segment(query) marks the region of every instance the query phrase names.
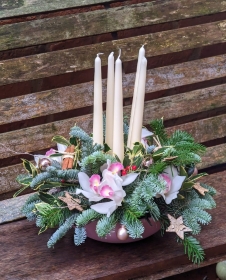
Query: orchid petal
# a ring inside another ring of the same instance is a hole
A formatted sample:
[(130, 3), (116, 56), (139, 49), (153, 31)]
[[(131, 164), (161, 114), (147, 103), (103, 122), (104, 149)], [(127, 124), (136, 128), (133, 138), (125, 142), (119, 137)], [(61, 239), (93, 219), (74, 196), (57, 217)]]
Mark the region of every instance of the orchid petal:
[(97, 194), (98, 190), (98, 186), (100, 185), (100, 176), (97, 174), (95, 174), (91, 176), (89, 180), (90, 184), (90, 188), (96, 192)]
[(179, 191), (179, 189), (180, 189), (182, 185), (184, 180), (185, 180), (186, 176), (175, 176), (173, 179), (172, 183), (172, 187), (173, 191)]
[(100, 167), (100, 171), (102, 172), (107, 169), (108, 169), (108, 164), (106, 163), (104, 164)]
[(100, 195), (105, 198), (109, 198), (112, 199), (114, 194), (114, 192), (112, 188), (108, 185), (106, 185), (102, 187), (100, 191)]
[(170, 204), (171, 203), (173, 199), (177, 198), (177, 194), (180, 192), (178, 191), (174, 192), (169, 194), (170, 195), (166, 194), (164, 198), (166, 203), (166, 204)]
[(119, 162), (114, 162), (116, 163), (112, 163), (108, 168), (108, 170), (112, 172), (114, 174), (116, 174), (123, 169), (124, 169), (124, 166)]
[(67, 148), (67, 146), (62, 144), (57, 143), (57, 146), (58, 152), (65, 152), (65, 151)]
[(142, 128), (141, 135), (141, 139), (144, 138), (149, 137), (147, 136), (151, 136), (154, 134), (146, 128)]
[(94, 205), (91, 206), (92, 209), (101, 214), (107, 214), (107, 218), (108, 217), (116, 210), (117, 206), (115, 202), (113, 201), (110, 202), (98, 203)]
[(130, 184), (135, 181), (137, 177), (139, 174), (140, 173), (132, 173), (128, 174), (124, 176), (121, 177), (123, 181), (122, 186), (125, 186)]
[(101, 197), (94, 193), (85, 191), (80, 189), (77, 189), (76, 192), (77, 195), (82, 193), (85, 197), (89, 199), (89, 201), (99, 201), (103, 199), (103, 197)]
[(92, 189), (90, 188), (90, 184), (88, 175), (87, 174), (83, 172), (79, 172), (78, 175), (79, 182), (83, 190), (87, 191), (92, 193)]
[(51, 156), (49, 155), (55, 154), (55, 150), (51, 148), (51, 149), (46, 152), (45, 155), (47, 156)]
[(123, 199), (126, 195), (126, 192), (122, 189), (123, 190), (119, 190), (115, 192), (113, 200), (114, 200), (117, 206), (121, 206), (121, 203)]

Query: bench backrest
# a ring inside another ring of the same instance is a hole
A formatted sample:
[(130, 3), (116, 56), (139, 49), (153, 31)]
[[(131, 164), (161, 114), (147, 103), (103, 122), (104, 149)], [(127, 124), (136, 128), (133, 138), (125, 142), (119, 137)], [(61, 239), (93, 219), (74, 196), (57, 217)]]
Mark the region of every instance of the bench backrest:
[[(54, 135), (59, 134), (67, 137), (71, 126), (76, 123), (88, 132), (92, 132), (93, 78), (94, 58), (98, 52), (103, 52), (102, 61), (103, 69), (103, 102), (106, 103), (106, 72), (107, 58), (111, 50), (118, 54), (118, 48), (122, 49), (123, 72), (124, 113), (129, 116), (131, 108), (138, 50), (142, 44), (145, 44), (148, 65), (144, 119), (144, 125), (148, 124), (151, 119), (163, 117), (169, 133), (177, 129), (183, 129), (192, 133), (197, 141), (208, 146), (207, 152), (199, 169), (207, 169), (211, 172), (218, 170), (226, 163), (226, 146), (225, 142), (226, 132), (226, 56), (225, 52), (226, 40), (226, 6), (224, 1), (201, 0), (191, 1), (184, 0), (140, 1), (85, 0), (80, 4), (76, 1), (66, 0), (61, 4), (59, 0), (53, 6), (52, 1), (40, 0), (38, 6), (29, 1), (26, 5), (3, 1), (0, 7), (0, 128), (1, 135), (0, 148), (1, 167), (0, 172), (0, 208), (5, 210), (0, 214), (0, 223), (20, 218), (21, 214), (14, 207), (19, 207), (27, 196), (22, 196), (15, 200), (8, 200), (19, 187), (15, 180), (16, 176), (23, 170), (20, 157), (29, 159), (33, 158), (22, 153), (43, 153), (54, 145), (50, 142)], [(9, 209), (14, 209), (15, 213), (8, 215)]]

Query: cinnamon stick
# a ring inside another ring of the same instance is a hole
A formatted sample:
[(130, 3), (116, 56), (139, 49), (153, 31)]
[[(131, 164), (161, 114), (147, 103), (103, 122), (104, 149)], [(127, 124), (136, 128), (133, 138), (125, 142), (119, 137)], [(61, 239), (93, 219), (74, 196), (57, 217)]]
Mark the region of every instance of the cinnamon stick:
[[(74, 158), (69, 158), (68, 163), (67, 169), (72, 169), (73, 168)], [(70, 146), (70, 151), (68, 152), (73, 153), (74, 153), (75, 149), (75, 146), (73, 145)]]
[[(62, 164), (62, 168), (63, 170), (67, 169), (69, 158), (65, 157), (67, 158), (64, 158)], [(70, 146), (66, 148), (65, 152), (69, 152), (70, 150)]]

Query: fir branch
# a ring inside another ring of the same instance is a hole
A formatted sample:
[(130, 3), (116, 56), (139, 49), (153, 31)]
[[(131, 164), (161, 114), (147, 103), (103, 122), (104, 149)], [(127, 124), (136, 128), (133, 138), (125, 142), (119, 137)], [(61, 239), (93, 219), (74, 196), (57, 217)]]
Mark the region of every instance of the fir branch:
[(84, 210), (80, 215), (79, 214), (76, 221), (76, 225), (79, 227), (85, 226), (87, 224), (91, 221), (98, 219), (103, 215), (98, 213), (92, 209), (86, 209), (88, 210)]
[(77, 227), (75, 228), (74, 239), (74, 243), (77, 247), (78, 246), (85, 242), (87, 236), (86, 231), (87, 230), (83, 227)]
[(180, 242), (184, 245), (185, 253), (186, 254), (188, 255), (189, 260), (190, 260), (195, 264), (200, 264), (204, 259), (205, 254), (203, 249), (200, 244), (199, 241), (192, 236), (187, 237), (186, 235), (182, 241), (180, 238)]
[(77, 218), (78, 214), (74, 214), (66, 219), (66, 220), (57, 230), (50, 238), (47, 244), (48, 249), (49, 248), (53, 248), (57, 241), (61, 239), (69, 230), (75, 223)]
[(113, 213), (110, 217), (104, 216), (97, 222), (96, 230), (97, 234), (99, 237), (103, 237), (110, 233), (112, 229), (114, 229), (118, 221), (119, 216), (118, 218), (117, 214)]
[(123, 213), (121, 220), (121, 224), (123, 224), (126, 228), (130, 237), (134, 239), (137, 238), (142, 238), (142, 233), (144, 232), (144, 228), (142, 223), (137, 217), (136, 213), (135, 213), (128, 209), (126, 209)]
[(191, 209), (185, 209), (187, 210), (183, 211), (183, 221), (185, 225), (191, 229), (193, 234), (196, 235), (200, 233), (201, 229), (201, 227), (199, 223), (198, 224), (198, 219), (195, 212), (190, 210)]
[(151, 122), (150, 123), (151, 128), (155, 135), (157, 135), (160, 141), (161, 145), (163, 145), (167, 142), (168, 138), (168, 137), (163, 124), (163, 119), (156, 119), (158, 120), (154, 120)]
[(40, 202), (42, 203), (36, 204), (37, 214), (37, 216), (41, 216), (42, 222), (41, 224), (46, 226), (46, 228), (53, 228), (64, 223), (65, 220), (71, 215), (71, 211), (67, 208), (58, 207), (60, 206), (58, 205), (50, 205), (46, 203)]
[(103, 164), (107, 162), (107, 159), (111, 160), (112, 163), (117, 161), (116, 160), (113, 156), (109, 155), (111, 154), (106, 154), (101, 151), (97, 151), (84, 158), (83, 159), (81, 162), (81, 171), (86, 173), (89, 177), (90, 176), (93, 174), (98, 173), (100, 172), (100, 168)]

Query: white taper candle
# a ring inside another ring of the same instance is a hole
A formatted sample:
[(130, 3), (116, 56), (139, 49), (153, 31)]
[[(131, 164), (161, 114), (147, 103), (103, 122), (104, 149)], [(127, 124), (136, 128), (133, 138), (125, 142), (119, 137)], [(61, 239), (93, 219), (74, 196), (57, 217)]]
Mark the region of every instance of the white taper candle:
[(99, 56), (101, 54), (97, 54), (97, 56), (95, 60), (94, 75), (94, 100), (93, 119), (93, 143), (102, 144), (103, 144), (103, 116), (102, 97), (102, 83), (101, 64), (101, 60)]
[(107, 89), (107, 94), (106, 113), (106, 131), (105, 142), (112, 150), (113, 148), (113, 132), (114, 112), (114, 52), (113, 52), (109, 55), (108, 60)]
[(123, 104), (122, 83), (122, 63), (120, 59), (121, 50), (120, 49), (120, 53), (115, 63), (115, 76), (114, 97), (114, 117), (113, 144), (113, 154), (117, 155), (122, 163), (124, 156), (124, 150), (123, 129)]
[(131, 144), (130, 148), (132, 148), (134, 143), (136, 142), (140, 142), (141, 140), (141, 135), (143, 120), (144, 105), (145, 93), (146, 78), (147, 66), (147, 59), (144, 57), (143, 57), (141, 62), (140, 73), (138, 84), (138, 94), (136, 100), (136, 110), (134, 111), (133, 130), (131, 136)]
[(143, 44), (142, 46), (139, 50), (138, 59), (136, 75), (134, 88), (133, 101), (132, 105), (130, 121), (129, 132), (128, 138), (127, 145), (129, 148), (132, 148), (133, 144), (131, 141), (131, 137), (133, 133), (134, 123), (134, 114), (136, 110), (136, 106), (138, 93), (139, 91), (138, 84), (140, 75), (141, 63), (142, 60), (145, 55), (145, 51), (144, 46)]

